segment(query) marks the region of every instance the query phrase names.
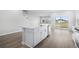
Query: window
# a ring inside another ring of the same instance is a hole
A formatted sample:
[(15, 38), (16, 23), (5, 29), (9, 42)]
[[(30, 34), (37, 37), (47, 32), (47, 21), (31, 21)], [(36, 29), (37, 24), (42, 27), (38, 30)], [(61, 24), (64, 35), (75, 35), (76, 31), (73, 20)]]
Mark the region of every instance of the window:
[(79, 16), (76, 16), (76, 26), (78, 26), (79, 28)]
[(55, 23), (55, 24), (57, 28), (68, 28), (68, 21), (69, 17), (67, 16), (56, 16), (55, 20), (56, 18)]

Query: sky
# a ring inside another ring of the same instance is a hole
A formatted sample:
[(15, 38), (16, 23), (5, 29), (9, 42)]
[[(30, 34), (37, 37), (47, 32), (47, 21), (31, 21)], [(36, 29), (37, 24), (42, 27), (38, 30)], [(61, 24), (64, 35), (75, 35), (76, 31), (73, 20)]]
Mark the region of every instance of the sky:
[(56, 20), (61, 19), (69, 20), (68, 19), (70, 18), (67, 16), (56, 16)]

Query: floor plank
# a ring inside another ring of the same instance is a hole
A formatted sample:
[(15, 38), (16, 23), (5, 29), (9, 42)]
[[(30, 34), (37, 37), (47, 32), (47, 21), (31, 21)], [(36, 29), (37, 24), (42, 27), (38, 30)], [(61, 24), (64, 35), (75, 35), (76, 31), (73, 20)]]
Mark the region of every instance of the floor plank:
[[(75, 48), (75, 45), (72, 39), (72, 33), (67, 30), (63, 29), (65, 30), (60, 29), (56, 29), (50, 33), (52, 34), (50, 35), (36, 46), (34, 47), (37, 48)], [(18, 32), (18, 33), (9, 34), (9, 35), (0, 36), (0, 48), (29, 48), (26, 46), (21, 44), (22, 36), (22, 32)]]
[(51, 35), (40, 43), (40, 44), (37, 45), (36, 48), (75, 48), (74, 41), (73, 43), (72, 37), (72, 33), (67, 30), (63, 29), (64, 30), (60, 29), (54, 29), (56, 30), (52, 31)]

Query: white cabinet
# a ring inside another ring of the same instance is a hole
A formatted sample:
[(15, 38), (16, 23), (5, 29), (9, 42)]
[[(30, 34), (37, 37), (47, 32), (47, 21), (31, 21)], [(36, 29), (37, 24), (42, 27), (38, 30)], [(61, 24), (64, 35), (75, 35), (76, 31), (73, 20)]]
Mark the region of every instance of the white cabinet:
[(34, 35), (33, 37), (34, 34), (33, 29), (25, 28), (23, 28), (23, 32), (22, 35), (23, 33), (22, 38), (22, 44), (27, 45), (30, 47), (33, 46), (33, 42), (34, 44), (33, 39)]
[(39, 43), (40, 39), (40, 33), (39, 28), (35, 28), (37, 29), (34, 29), (34, 36), (33, 40), (34, 44), (33, 42), (34, 46), (33, 47), (37, 45)]
[(50, 26), (46, 25), (43, 25), (38, 27), (32, 28), (23, 27), (23, 34), (22, 38), (23, 36), (22, 40), (22, 44), (26, 45), (30, 47), (34, 47), (35, 46), (41, 41), (47, 37), (49, 33), (48, 30), (49, 32), (48, 27)]

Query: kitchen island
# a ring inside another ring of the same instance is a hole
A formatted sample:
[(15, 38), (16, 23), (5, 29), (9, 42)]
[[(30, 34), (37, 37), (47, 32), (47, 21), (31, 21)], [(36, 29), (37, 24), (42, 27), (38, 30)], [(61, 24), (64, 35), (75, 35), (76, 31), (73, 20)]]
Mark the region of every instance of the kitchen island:
[(34, 47), (47, 37), (49, 34), (49, 25), (47, 24), (41, 24), (41, 25), (34, 27), (36, 26), (29, 26), (31, 27), (27, 26), (22, 26), (22, 31), (23, 29), (22, 34), (23, 32), (22, 37), (22, 43), (23, 45), (27, 45), (29, 47)]

